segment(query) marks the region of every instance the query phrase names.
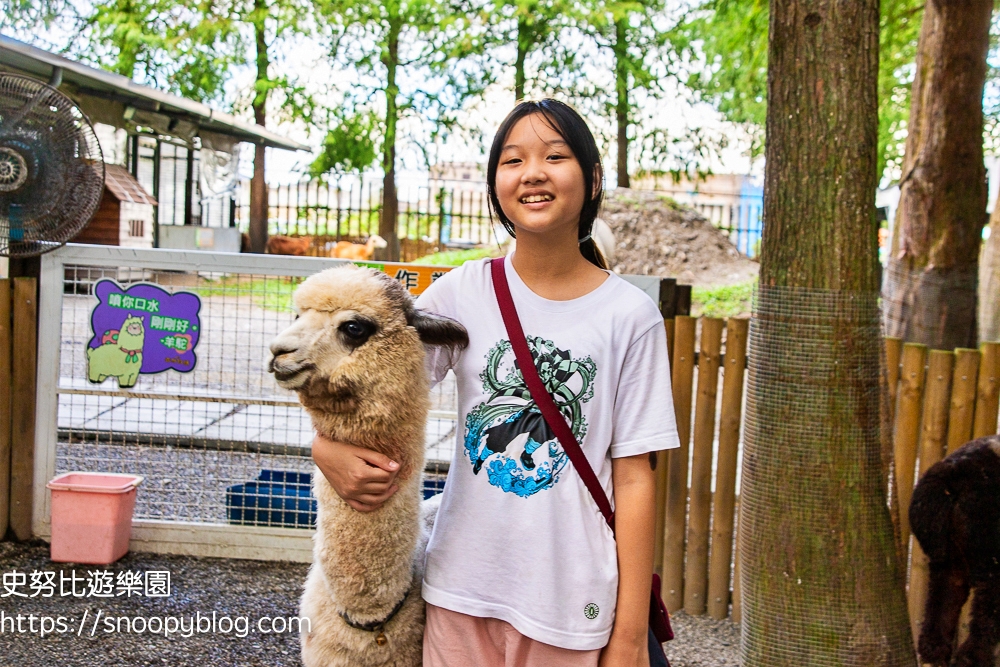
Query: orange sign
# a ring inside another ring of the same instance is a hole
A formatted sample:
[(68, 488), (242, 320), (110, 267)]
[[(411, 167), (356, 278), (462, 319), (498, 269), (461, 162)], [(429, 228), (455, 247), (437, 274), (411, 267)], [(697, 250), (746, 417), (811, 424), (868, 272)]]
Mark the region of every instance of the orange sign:
[(400, 263), (357, 261), (355, 264), (385, 272), (395, 278), (414, 296), (421, 294), (429, 285), (455, 267), (445, 266), (435, 266)]

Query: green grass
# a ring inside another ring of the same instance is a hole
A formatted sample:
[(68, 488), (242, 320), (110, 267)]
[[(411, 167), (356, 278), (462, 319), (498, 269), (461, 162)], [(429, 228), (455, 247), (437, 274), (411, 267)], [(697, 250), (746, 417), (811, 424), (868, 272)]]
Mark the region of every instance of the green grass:
[(661, 194), (656, 197), (665, 204), (669, 208), (674, 211), (682, 211), (685, 207), (681, 205), (672, 197), (668, 195)]
[(281, 277), (248, 279), (243, 277), (227, 277), (219, 280), (203, 280), (194, 291), (203, 298), (208, 297), (243, 297), (249, 295), (255, 305), (268, 310), (283, 312), (290, 312), (292, 308), (292, 293), (304, 279), (303, 277), (286, 278)]
[(495, 256), (496, 250), (487, 246), (482, 248), (474, 248), (462, 250), (452, 250), (440, 252), (429, 255), (417, 259), (412, 263), (426, 265), (449, 266), (460, 266), (466, 262)]
[(726, 286), (702, 288), (696, 287), (692, 289), (692, 316), (722, 317), (733, 317), (750, 313), (752, 309), (752, 299), (756, 281)]

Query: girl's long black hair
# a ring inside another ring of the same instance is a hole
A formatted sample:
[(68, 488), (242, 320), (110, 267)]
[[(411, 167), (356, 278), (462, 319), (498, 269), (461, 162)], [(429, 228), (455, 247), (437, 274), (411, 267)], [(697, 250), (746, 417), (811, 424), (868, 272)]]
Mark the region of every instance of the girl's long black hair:
[(578, 231), (578, 239), (588, 239), (580, 244), (581, 253), (590, 262), (603, 269), (609, 268), (594, 239), (590, 237), (603, 197), (603, 168), (595, 139), (584, 119), (570, 106), (553, 99), (543, 99), (538, 101), (522, 101), (508, 115), (498, 129), (489, 156), (487, 171), (487, 187), (491, 214), (497, 218), (512, 237), (516, 237), (514, 225), (501, 208), (496, 189), (496, 178), (498, 165), (503, 146), (513, 126), (524, 117), (537, 113), (565, 141), (580, 165), (584, 180), (584, 202), (581, 212)]

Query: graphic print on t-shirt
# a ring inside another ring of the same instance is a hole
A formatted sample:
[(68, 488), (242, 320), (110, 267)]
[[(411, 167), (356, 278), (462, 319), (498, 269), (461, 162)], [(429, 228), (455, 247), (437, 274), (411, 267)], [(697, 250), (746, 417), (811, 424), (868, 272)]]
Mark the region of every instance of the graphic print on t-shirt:
[[(485, 471), (490, 483), (504, 491), (527, 497), (555, 485), (568, 461), (568, 457), (532, 399), (508, 340), (501, 340), (487, 353), (485, 369), (480, 375), (488, 399), (471, 410), (466, 418), (465, 450), (476, 474)], [(539, 375), (556, 404), (567, 419), (578, 442), (582, 442), (588, 429), (581, 407), (593, 397), (594, 380), (597, 370), (595, 362), (588, 356), (582, 359), (573, 359), (570, 352), (558, 349), (553, 342), (538, 337), (528, 336), (527, 341)]]

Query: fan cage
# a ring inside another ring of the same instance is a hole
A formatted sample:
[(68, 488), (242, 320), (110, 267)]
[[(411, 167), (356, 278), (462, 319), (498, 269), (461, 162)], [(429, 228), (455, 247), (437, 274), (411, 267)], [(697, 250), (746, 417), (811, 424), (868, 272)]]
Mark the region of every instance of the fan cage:
[(33, 78), (12, 74), (0, 74), (0, 255), (10, 257), (34, 256), (56, 248), (73, 238), (89, 221), (100, 203), (104, 181), (104, 166), (102, 150), (90, 121), (70, 98), (56, 89)]

